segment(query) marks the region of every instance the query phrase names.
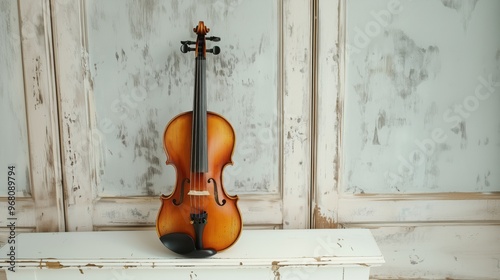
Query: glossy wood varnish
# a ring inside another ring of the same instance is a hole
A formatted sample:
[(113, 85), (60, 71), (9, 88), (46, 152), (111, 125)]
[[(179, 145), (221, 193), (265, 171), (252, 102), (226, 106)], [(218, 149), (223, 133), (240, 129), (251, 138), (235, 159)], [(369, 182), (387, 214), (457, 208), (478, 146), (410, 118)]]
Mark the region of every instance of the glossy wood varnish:
[[(205, 183), (200, 174), (196, 174), (198, 183), (205, 186), (190, 186), (195, 189), (204, 188), (211, 194), (201, 198), (201, 203), (208, 214), (208, 220), (204, 231), (203, 240), (204, 247), (210, 248), (220, 251), (226, 249), (234, 243), (241, 233), (242, 221), (237, 205), (238, 196), (230, 196), (225, 193), (222, 182), (222, 172), (225, 165), (232, 164), (231, 157), (235, 141), (235, 135), (232, 127), (224, 118), (219, 115), (209, 112), (207, 119), (209, 169), (204, 178), (213, 178), (217, 182), (219, 201), (226, 200), (224, 206), (219, 206), (215, 200), (212, 184)], [(187, 185), (184, 189), (184, 199), (181, 205), (177, 206), (173, 203), (173, 198), (178, 200), (181, 195), (181, 187), (183, 179), (192, 177), (190, 170), (190, 152), (192, 112), (187, 112), (176, 117), (167, 125), (164, 135), (164, 148), (168, 157), (167, 163), (175, 167), (177, 174), (176, 186), (172, 194), (161, 196), (162, 204), (158, 216), (156, 227), (159, 236), (174, 232), (180, 232), (188, 234), (194, 238), (194, 230), (189, 218), (190, 212), (195, 203), (195, 198), (190, 199), (188, 195), (190, 189)]]
[[(205, 38), (209, 30), (201, 20), (197, 27), (192, 30), (197, 34), (197, 41), (181, 41), (181, 52), (186, 53), (195, 51), (195, 69), (193, 110), (179, 115), (170, 121), (165, 130), (163, 139), (164, 149), (167, 155), (167, 164), (173, 165), (176, 170), (176, 185), (174, 191), (169, 196), (161, 195), (162, 204), (158, 214), (156, 226), (158, 235), (166, 247), (180, 254), (187, 254), (186, 250), (192, 250), (190, 236), (194, 241), (195, 247), (194, 251), (198, 251), (197, 256), (208, 256), (225, 249), (232, 245), (238, 238), (241, 232), (242, 224), (241, 216), (237, 206), (237, 197), (227, 195), (223, 187), (222, 178), (222, 173), (225, 166), (232, 163), (231, 157), (233, 152), (235, 141), (235, 133), (230, 123), (221, 116), (207, 111), (206, 82), (206, 53), (217, 55), (220, 51), (219, 47), (215, 46), (211, 49), (207, 49), (206, 40), (218, 42), (220, 38), (214, 36)], [(184, 249), (179, 250), (178, 245)]]

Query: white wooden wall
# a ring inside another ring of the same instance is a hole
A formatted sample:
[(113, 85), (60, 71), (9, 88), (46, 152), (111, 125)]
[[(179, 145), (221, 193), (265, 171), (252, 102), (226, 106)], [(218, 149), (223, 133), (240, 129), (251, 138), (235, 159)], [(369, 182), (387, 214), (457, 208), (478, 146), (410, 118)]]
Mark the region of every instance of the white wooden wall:
[[(182, 1), (175, 3), (148, 1), (113, 2), (85, 1), (88, 52), (89, 76), (95, 106), (96, 126), (101, 133), (96, 158), (99, 163), (99, 196), (123, 196), (158, 195), (171, 192), (175, 183), (175, 170), (164, 165), (165, 159), (161, 137), (166, 123), (181, 112), (192, 110), (192, 101), (194, 78), (194, 53), (182, 54), (179, 50), (181, 40), (194, 40), (196, 35), (191, 31), (200, 19), (204, 19), (211, 30), (208, 34), (222, 37), (221, 43), (207, 42), (209, 46), (220, 45), (222, 52), (219, 56), (208, 55), (207, 60), (208, 105), (210, 110), (220, 113), (235, 125), (238, 142), (233, 158), (237, 165), (227, 169), (225, 180), (226, 190), (232, 193), (278, 192), (278, 87), (279, 15), (277, 1), (236, 1), (226, 4), (215, 1), (198, 2)], [(231, 28), (236, 21), (246, 22), (242, 28)], [(261, 11), (258, 17), (253, 17), (249, 11)], [(137, 172), (123, 172), (123, 170), (137, 170)]]
[(500, 88), (500, 1), (453, 1), (355, 0), (346, 2), (342, 9), (345, 16), (342, 39), (344, 44), (343, 83), (340, 94), (342, 102), (341, 153), (337, 209), (337, 222), (344, 227), (371, 227), (388, 263), (372, 272), (374, 277), (462, 279), (499, 279), (500, 272)]
[[(373, 271), (373, 278), (434, 279), (497, 279), (500, 274), (500, 39), (500, 1), (425, 0), (364, 0), (186, 1), (0, 0), (0, 105), (2, 109), (1, 180), (6, 183), (6, 165), (15, 164), (18, 170), (18, 231), (100, 230), (153, 227), (159, 205), (158, 194), (171, 192), (174, 170), (166, 166), (161, 144), (163, 128), (174, 115), (191, 109), (193, 55), (179, 53), (179, 41), (193, 38), (191, 28), (202, 19), (221, 40), (221, 55), (207, 57), (209, 109), (224, 114), (236, 129), (237, 141), (233, 165), (224, 171), (225, 186), (229, 193), (238, 194), (246, 227), (323, 228), (371, 228), (387, 261), (385, 265)], [(7, 192), (0, 189), (0, 226), (5, 237)]]
[(91, 230), (155, 225), (160, 193), (168, 194), (172, 191), (175, 175), (173, 168), (165, 166), (166, 157), (162, 149), (163, 128), (177, 114), (191, 110), (194, 75), (194, 56), (180, 53), (180, 40), (194, 40), (192, 29), (201, 19), (212, 30), (209, 35), (221, 36), (221, 55), (207, 57), (208, 108), (227, 117), (236, 129), (237, 143), (233, 159), (235, 165), (226, 169), (224, 175), (226, 190), (231, 194), (239, 194), (245, 226), (305, 228), (309, 226), (309, 179), (308, 175), (310, 147), (309, 127), (310, 115), (310, 6), (308, 1), (208, 1), (203, 2), (177, 1), (77, 1), (60, 1), (53, 2), (56, 67), (60, 72), (59, 88), (64, 179), (67, 230)]
[[(1, 0), (0, 5), (0, 101), (1, 112), (0, 165), (0, 178), (2, 187), (0, 191), (0, 235), (3, 243), (5, 237), (11, 233), (7, 225), (13, 221), (6, 218), (15, 218), (17, 233), (28, 231), (64, 231), (64, 219), (59, 138), (58, 113), (55, 86), (55, 74), (53, 64), (53, 52), (49, 1), (21, 1)], [(15, 202), (13, 216), (8, 210), (7, 173), (9, 165), (15, 167), (14, 179), (16, 187)]]

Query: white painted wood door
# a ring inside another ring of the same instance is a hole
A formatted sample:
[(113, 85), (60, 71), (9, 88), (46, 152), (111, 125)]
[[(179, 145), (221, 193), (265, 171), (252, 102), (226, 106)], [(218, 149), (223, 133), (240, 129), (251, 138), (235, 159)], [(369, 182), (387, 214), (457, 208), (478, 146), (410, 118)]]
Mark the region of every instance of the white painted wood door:
[[(497, 279), (500, 273), (500, 142), (500, 36), (498, 32), (500, 5), (499, 1), (384, 1), (353, 0), (337, 3), (319, 0), (318, 56), (317, 151), (315, 175), (314, 221), (315, 227), (371, 228), (386, 260), (384, 266), (374, 269), (372, 278), (424, 279), (428, 278)], [(330, 26), (338, 26), (339, 34), (328, 33)], [(339, 20), (329, 17), (338, 12)], [(325, 77), (332, 77), (328, 83)]]
[(159, 206), (159, 195), (171, 193), (175, 180), (174, 169), (165, 165), (162, 137), (165, 125), (179, 113), (191, 110), (194, 72), (193, 55), (180, 53), (180, 40), (194, 40), (192, 29), (201, 19), (212, 30), (209, 35), (220, 36), (221, 55), (207, 57), (208, 109), (224, 115), (235, 128), (237, 141), (233, 157), (234, 165), (223, 171), (226, 192), (240, 196), (239, 206), (246, 226), (308, 228), (309, 224), (310, 152), (311, 73), (310, 22), (310, 5), (308, 1), (134, 1), (53, 0), (54, 36), (60, 105), (61, 137), (67, 231), (76, 231), (153, 226)]
[(64, 224), (59, 146), (59, 133), (57, 123), (57, 105), (54, 84), (54, 75), (50, 10), (48, 1), (20, 1), (0, 0), (0, 97), (1, 127), (2, 131), (0, 139), (0, 178), (1, 182), (0, 195), (0, 243), (5, 242), (5, 238), (15, 233), (30, 231), (57, 231), (64, 230)]

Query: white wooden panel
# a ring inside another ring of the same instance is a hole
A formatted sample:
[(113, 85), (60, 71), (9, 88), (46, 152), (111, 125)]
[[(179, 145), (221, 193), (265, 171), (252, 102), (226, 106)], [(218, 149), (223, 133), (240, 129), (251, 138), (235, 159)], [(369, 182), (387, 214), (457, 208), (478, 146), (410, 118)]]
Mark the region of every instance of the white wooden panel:
[[(182, 55), (178, 49), (180, 40), (192, 39), (191, 29), (201, 16), (212, 30), (210, 34), (223, 37), (219, 44), (223, 51), (219, 57), (208, 57), (209, 87), (214, 94), (209, 99), (209, 109), (225, 114), (243, 138), (238, 137), (234, 158), (235, 166), (227, 168), (226, 184), (233, 184), (226, 189), (241, 194), (244, 220), (254, 225), (273, 226), (303, 227), (309, 227), (310, 145), (310, 27), (310, 7), (308, 1), (246, 1), (226, 3), (208, 2), (198, 7), (191, 2), (129, 2), (114, 6), (106, 2), (80, 1), (78, 6), (74, 2), (61, 0), (53, 2), (56, 51), (56, 65), (60, 72), (59, 86), (61, 110), (62, 156), (64, 162), (67, 220), (67, 230), (88, 230), (110, 226), (133, 226), (128, 220), (140, 227), (154, 220), (150, 206), (145, 204), (152, 197), (169, 192), (173, 174), (171, 168), (164, 166), (165, 155), (161, 148), (162, 130), (171, 117), (190, 108), (192, 84), (192, 72), (189, 55)], [(114, 199), (118, 201), (125, 197), (135, 202), (126, 205), (119, 223), (115, 222), (112, 210), (107, 203)], [(264, 203), (249, 204), (258, 196)], [(179, 18), (192, 22), (180, 24)], [(256, 13), (262, 14), (262, 18), (250, 16)], [(205, 11), (199, 8), (207, 4)]]
[(340, 66), (342, 101), (341, 158), (337, 204), (337, 223), (347, 228), (354, 227), (371, 228), (386, 260), (386, 264), (374, 270), (370, 277), (377, 279), (497, 279), (499, 274), (499, 232), (500, 153), (499, 82), (500, 70), (499, 63), (500, 37), (498, 32), (500, 3), (496, 1), (372, 1), (354, 0), (345, 2), (345, 37), (340, 33), (340, 44), (346, 47), (344, 61)]
[[(2, 110), (1, 125), (6, 133), (2, 133), (1, 158), (3, 171), (0, 176), (3, 185), (7, 186), (7, 165), (15, 164), (16, 203), (13, 215), (7, 209), (7, 198), (0, 199), (0, 226), (4, 227), (14, 220), (18, 228), (34, 228), (38, 231), (58, 231), (64, 228), (60, 164), (57, 104), (54, 83), (53, 53), (49, 2), (44, 0), (38, 1), (4, 1), (0, 2), (2, 16), (0, 18), (0, 31), (2, 38), (0, 45), (1, 89), (0, 95)], [(7, 188), (2, 188), (0, 195), (5, 195)], [(16, 219), (8, 221), (7, 217)]]
[(64, 220), (62, 180), (60, 149), (58, 105), (55, 84), (55, 74), (52, 39), (52, 27), (50, 5), (49, 0), (30, 1), (19, 1), (20, 7), (22, 34), (23, 71), (28, 121), (29, 145), (32, 189), (34, 202), (34, 211), (37, 231), (61, 231), (65, 229)]
[(5, 187), (0, 188), (0, 196), (7, 196), (8, 191), (6, 186), (8, 166), (12, 165), (16, 167), (16, 184), (17, 196), (30, 196), (29, 163), (29, 157), (26, 113), (25, 104), (22, 63), (20, 26), (18, 2), (9, 0), (0, 0), (0, 62), (0, 114), (2, 134), (0, 138), (0, 184)]
[(94, 167), (94, 143), (100, 135), (98, 130), (91, 130), (94, 116), (88, 109), (93, 103), (91, 91), (91, 83), (86, 46), (85, 26), (83, 24), (84, 9), (83, 2), (58, 0), (52, 2), (54, 47), (55, 51), (55, 64), (58, 71), (57, 87), (59, 92), (61, 137), (61, 155), (63, 167), (66, 217), (66, 230), (72, 231), (79, 230), (92, 230), (92, 202), (97, 196), (95, 196), (97, 172)]
[(488, 1), (456, 2), (452, 1), (357, 1), (347, 1), (347, 44), (344, 142), (346, 183), (343, 187), (344, 193), (417, 193), (440, 192), (492, 192), (500, 190), (500, 126), (500, 84), (498, 79), (500, 75), (499, 60), (500, 38), (497, 28), (500, 24), (500, 1)]
[(343, 52), (339, 37), (343, 35), (342, 27), (343, 13), (341, 5), (342, 1), (320, 0), (317, 4), (316, 51), (316, 68), (317, 74), (315, 83), (317, 84), (315, 106), (316, 127), (314, 132), (315, 140), (315, 151), (312, 157), (315, 157), (314, 184), (314, 196), (312, 203), (314, 228), (323, 228), (334, 227), (337, 219), (338, 199), (339, 174), (340, 162), (340, 149), (342, 117), (342, 97), (340, 88), (342, 80), (340, 68), (342, 66)]
[[(142, 198), (102, 198), (94, 205), (93, 218), (94, 228), (113, 227), (151, 226), (155, 224), (157, 212), (160, 207), (160, 202), (158, 198)], [(242, 218), (245, 225), (268, 225), (273, 226), (282, 224), (283, 219), (281, 198), (278, 195), (273, 198), (268, 197), (264, 200), (260, 195), (243, 195), (238, 202), (238, 207), (243, 214)], [(262, 215), (265, 211), (266, 215)]]
[(283, 163), (281, 167), (283, 171), (283, 196), (284, 202), (283, 206), (284, 228), (308, 228), (310, 224), (310, 205), (311, 163), (310, 159), (311, 153), (311, 92), (311, 37), (310, 33), (312, 21), (311, 14), (311, 1), (288, 0), (283, 2), (283, 43), (284, 49), (283, 58), (283, 88), (284, 94), (282, 111), (283, 158)]
[(497, 195), (485, 196), (475, 196), (471, 195), (469, 197), (451, 194), (440, 195), (416, 196), (416, 195), (397, 197), (385, 196), (367, 196), (346, 198), (342, 198), (338, 201), (339, 213), (339, 223), (372, 223), (388, 221), (393, 222), (441, 222), (480, 221), (485, 222), (494, 221), (498, 221), (500, 216), (500, 200)]
[(32, 198), (17, 198), (15, 207), (16, 209), (14, 216), (10, 216), (8, 210), (9, 205), (7, 201), (0, 201), (0, 207), (4, 210), (0, 214), (2, 218), (0, 220), (0, 228), (8, 229), (8, 225), (12, 222), (6, 218), (16, 218), (15, 222), (17, 227), (34, 227), (37, 222), (36, 215), (37, 215), (36, 211), (34, 207), (34, 202)]
[(386, 261), (385, 265), (371, 269), (371, 277), (375, 279), (387, 279), (388, 275), (402, 279), (498, 279), (500, 272), (500, 225), (480, 225), (428, 226), (415, 225), (373, 228), (372, 231)]
[(230, 193), (279, 192), (278, 171), (278, 88), (279, 74), (278, 70), (279, 24), (278, 1), (235, 1), (228, 3), (217, 1), (174, 1), (85, 1), (85, 8), (90, 88), (95, 103), (96, 125), (100, 136), (96, 145), (96, 158), (99, 162), (99, 196), (157, 195), (171, 192), (175, 182), (175, 170), (170, 166), (166, 167), (162, 141), (164, 128), (169, 121), (178, 114), (192, 110), (194, 82), (194, 53), (182, 54), (179, 49), (181, 40), (195, 40), (196, 36), (191, 29), (202, 19), (211, 30), (207, 36), (218, 36), (222, 39), (219, 43), (207, 42), (208, 47), (218, 45), (222, 51), (219, 56), (207, 54), (207, 83), (208, 109), (221, 114), (234, 126), (237, 137), (237, 143), (233, 157), (235, 167), (228, 167), (224, 175), (225, 188)]

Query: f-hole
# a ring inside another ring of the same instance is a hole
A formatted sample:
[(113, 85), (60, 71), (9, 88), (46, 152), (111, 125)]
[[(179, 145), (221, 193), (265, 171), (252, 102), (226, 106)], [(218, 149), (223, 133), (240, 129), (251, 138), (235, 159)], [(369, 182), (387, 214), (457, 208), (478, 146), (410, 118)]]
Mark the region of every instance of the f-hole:
[(223, 199), (221, 204), (219, 201), (218, 194), (218, 190), (216, 182), (213, 178), (209, 178), (207, 182), (209, 183), (212, 182), (214, 186), (214, 198), (216, 202), (219, 206), (221, 206), (225, 205), (226, 201), (227, 200)]
[(174, 205), (179, 206), (181, 204), (182, 204), (184, 197), (184, 187), (186, 183), (190, 183), (190, 182), (189, 178), (185, 178), (182, 183), (181, 185), (180, 196), (180, 200), (177, 204), (177, 200), (176, 199), (172, 199), (174, 200), (172, 201)]

